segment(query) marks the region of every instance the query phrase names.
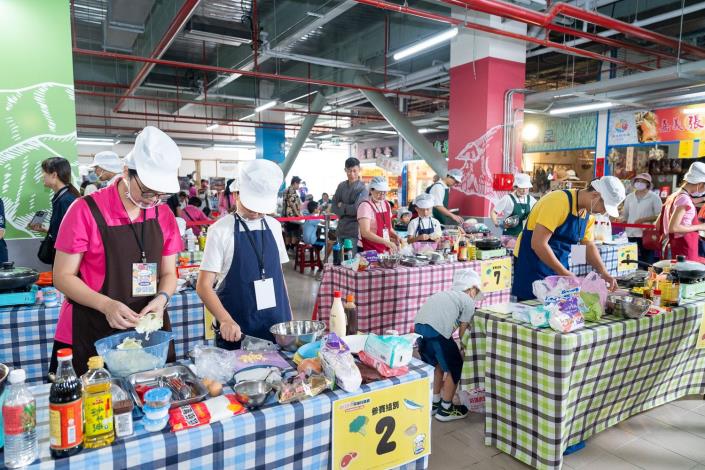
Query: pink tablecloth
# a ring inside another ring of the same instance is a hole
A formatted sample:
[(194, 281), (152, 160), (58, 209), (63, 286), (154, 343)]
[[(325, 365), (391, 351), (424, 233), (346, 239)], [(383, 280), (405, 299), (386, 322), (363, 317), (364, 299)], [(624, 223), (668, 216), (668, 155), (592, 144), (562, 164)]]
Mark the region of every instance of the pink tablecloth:
[[(379, 268), (362, 272), (355, 272), (339, 266), (326, 265), (317, 300), (318, 319), (328, 323), (334, 291), (339, 290), (345, 295), (353, 293), (358, 312), (358, 330), (364, 332), (382, 334), (387, 330), (396, 330), (401, 334), (412, 332), (416, 312), (430, 295), (451, 288), (454, 270), (472, 268), (479, 272), (481, 264), (478, 260), (474, 262), (454, 263), (421, 267), (399, 267), (395, 269), (383, 269)], [(490, 305), (509, 301), (510, 289), (486, 294), (481, 305)]]

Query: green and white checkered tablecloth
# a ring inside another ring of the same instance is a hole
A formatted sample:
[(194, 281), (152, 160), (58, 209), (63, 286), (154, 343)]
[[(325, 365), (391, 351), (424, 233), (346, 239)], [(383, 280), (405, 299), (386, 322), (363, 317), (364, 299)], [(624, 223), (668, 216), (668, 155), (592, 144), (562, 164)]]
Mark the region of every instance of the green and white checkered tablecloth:
[(705, 297), (700, 297), (695, 301), (658, 316), (632, 320), (609, 316), (574, 333), (562, 334), (549, 330), (535, 329), (513, 320), (510, 316), (479, 310), (473, 320), (473, 327), (464, 335), (465, 359), (460, 385), (462, 390), (471, 391), (479, 387), (485, 388), (485, 442), (538, 469), (560, 469), (565, 449), (636, 414), (690, 394), (705, 394), (705, 349), (695, 350), (696, 339), (705, 307)]

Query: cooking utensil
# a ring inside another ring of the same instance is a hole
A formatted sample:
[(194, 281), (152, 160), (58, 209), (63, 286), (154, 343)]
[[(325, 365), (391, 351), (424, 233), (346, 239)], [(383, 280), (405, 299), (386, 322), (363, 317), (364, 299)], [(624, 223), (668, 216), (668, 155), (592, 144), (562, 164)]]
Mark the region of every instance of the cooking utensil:
[(652, 301), (643, 298), (631, 296), (624, 293), (615, 293), (607, 295), (607, 311), (615, 315), (620, 315), (626, 318), (636, 319), (644, 316), (652, 305)]
[(498, 249), (502, 247), (501, 240), (496, 237), (484, 237), (476, 240), (475, 243), (476, 247), (481, 250), (493, 250)]
[(36, 270), (28, 268), (14, 267), (14, 262), (4, 262), (0, 267), (0, 291), (7, 291), (21, 289), (27, 289), (38, 280), (39, 274)]
[(378, 257), (380, 265), (384, 268), (389, 269), (393, 269), (397, 267), (401, 261), (401, 255), (395, 254), (380, 254)]
[(254, 380), (250, 381), (244, 381), (236, 384), (232, 387), (235, 393), (235, 396), (240, 403), (245, 407), (250, 410), (259, 408), (264, 404), (272, 391), (272, 386), (265, 380)]
[(171, 408), (175, 408), (203, 400), (208, 394), (208, 390), (188, 367), (181, 365), (177, 365), (145, 372), (141, 372), (130, 375), (125, 379), (134, 402), (141, 408), (144, 404), (136, 391), (136, 387), (139, 385), (150, 387), (159, 387), (166, 381), (167, 387), (171, 389), (169, 385), (169, 379), (178, 379), (191, 389), (191, 397), (186, 399), (180, 397), (172, 389)]
[(670, 267), (670, 271), (682, 281), (692, 281), (705, 279), (705, 265), (701, 263), (686, 260), (684, 256), (678, 256), (676, 261), (670, 260), (664, 260), (651, 264), (636, 260), (623, 260), (622, 263), (629, 264), (635, 264), (647, 268), (652, 267), (656, 273), (661, 273), (665, 267)]
[(326, 324), (320, 321), (306, 320), (302, 320), (279, 323), (275, 324), (270, 328), (270, 332), (275, 338), (276, 343), (285, 351), (294, 352), (300, 347), (311, 342), (318, 340), (322, 335), (326, 328)]
[(519, 225), (520, 221), (519, 217), (513, 216), (509, 216), (504, 219), (503, 224), (504, 228), (506, 229), (510, 229), (515, 227)]

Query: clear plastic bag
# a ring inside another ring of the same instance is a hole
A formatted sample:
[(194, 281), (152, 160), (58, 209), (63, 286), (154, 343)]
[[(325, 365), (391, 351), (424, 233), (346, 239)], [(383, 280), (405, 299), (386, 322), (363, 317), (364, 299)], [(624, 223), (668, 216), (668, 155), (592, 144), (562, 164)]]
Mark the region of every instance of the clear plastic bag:
[(197, 375), (201, 378), (209, 378), (217, 381), (221, 383), (226, 383), (232, 378), (235, 370), (235, 358), (232, 352), (220, 348), (204, 345), (197, 345), (191, 353), (191, 357), (194, 359), (194, 363)]
[(532, 285), (532, 290), (537, 299), (545, 303), (549, 300), (573, 296), (577, 296), (580, 290), (581, 282), (576, 276), (547, 276), (546, 279), (534, 281)]
[(245, 337), (242, 341), (241, 346), (243, 350), (250, 351), (260, 352), (269, 351), (278, 351), (279, 347), (274, 343), (270, 341), (255, 337), (247, 335)]

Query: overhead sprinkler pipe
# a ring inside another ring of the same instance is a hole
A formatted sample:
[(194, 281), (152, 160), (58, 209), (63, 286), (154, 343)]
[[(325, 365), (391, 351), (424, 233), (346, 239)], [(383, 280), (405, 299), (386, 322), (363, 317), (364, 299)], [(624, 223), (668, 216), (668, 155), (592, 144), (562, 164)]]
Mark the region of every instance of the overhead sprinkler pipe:
[(449, 101), (449, 97), (414, 93), (362, 85), (286, 75), (237, 69), (208, 65), (161, 59), (156, 59), (126, 54), (75, 48), (73, 48), (74, 54), (117, 60), (147, 63), (175, 68), (179, 68), (231, 75), (237, 74), (244, 76), (264, 79), (275, 80), (351, 89), (362, 91), (370, 91), (401, 96), (407, 96), (434, 101)]
[(461, 26), (469, 29), (481, 31), (496, 35), (524, 41), (576, 55), (615, 64), (627, 68), (643, 71), (652, 70), (652, 68), (642, 65), (633, 63), (575, 47), (568, 46), (545, 39), (540, 39), (535, 37), (502, 30), (476, 23), (463, 21), (459, 19), (391, 3), (383, 0), (355, 0), (356, 2), (380, 8), (457, 26)]

